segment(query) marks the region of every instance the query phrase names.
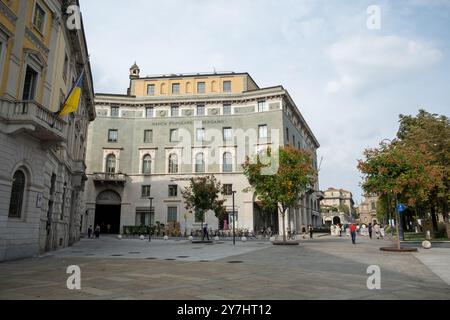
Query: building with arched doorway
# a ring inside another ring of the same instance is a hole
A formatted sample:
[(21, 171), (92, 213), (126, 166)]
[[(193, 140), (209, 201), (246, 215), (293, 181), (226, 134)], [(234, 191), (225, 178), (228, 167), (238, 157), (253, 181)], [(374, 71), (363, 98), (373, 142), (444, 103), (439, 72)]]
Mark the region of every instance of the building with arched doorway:
[[(213, 174), (223, 184), (226, 212), (219, 220), (211, 211), (206, 216), (206, 221), (212, 229), (230, 227), (234, 219), (237, 228), (258, 231), (269, 227), (277, 232), (281, 223), (278, 212), (267, 212), (252, 192), (245, 192), (249, 185), (242, 168), (246, 156), (253, 156), (266, 150), (288, 145), (307, 150), (312, 154), (313, 164), (317, 169), (317, 151), (319, 144), (288, 92), (281, 86), (260, 89), (248, 73), (225, 73), (153, 76), (140, 78), (140, 68), (135, 63), (130, 70), (130, 85), (126, 95), (114, 94), (96, 94), (96, 105), (97, 119), (89, 128), (88, 152), (87, 217), (86, 221), (91, 225), (108, 219), (107, 211), (117, 215), (118, 209), (108, 210), (99, 202), (106, 191), (112, 197), (111, 190), (120, 197), (120, 232), (126, 226), (136, 226), (160, 223), (180, 223), (182, 231), (200, 228), (200, 223), (192, 212), (186, 211), (181, 192), (189, 183), (191, 178)], [(320, 195), (317, 183), (310, 191), (300, 197), (298, 208), (290, 210), (285, 224), (292, 230), (300, 231), (302, 225), (320, 226), (322, 222), (320, 215)], [(235, 191), (235, 214), (233, 218), (233, 191)]]
[[(79, 240), (84, 209), (85, 159), (88, 122), (95, 120), (94, 93), (85, 35), (82, 28), (70, 30), (67, 26), (69, 16), (59, 0), (12, 0), (0, 2), (0, 178), (0, 261), (35, 256), (41, 253), (66, 247)], [(68, 116), (60, 117), (56, 115), (83, 71), (84, 77), (78, 109)]]

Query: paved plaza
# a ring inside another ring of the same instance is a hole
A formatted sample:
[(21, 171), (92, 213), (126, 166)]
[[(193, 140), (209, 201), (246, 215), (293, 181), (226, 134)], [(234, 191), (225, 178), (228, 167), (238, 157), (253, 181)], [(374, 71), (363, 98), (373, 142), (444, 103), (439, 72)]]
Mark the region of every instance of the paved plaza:
[[(104, 237), (99, 240), (83, 240), (70, 248), (37, 258), (0, 263), (0, 299), (181, 299), (185, 300), (246, 299), (413, 299), (450, 299), (449, 269), (445, 266), (450, 265), (450, 249), (441, 248), (403, 254), (380, 252), (379, 247), (392, 245), (389, 241), (358, 238), (358, 245), (352, 245), (349, 239), (326, 236), (311, 240), (302, 241), (300, 246), (274, 246), (267, 241), (238, 242), (235, 248), (230, 241), (209, 244), (193, 244), (188, 241), (160, 240), (152, 239), (151, 243), (139, 240), (119, 240), (113, 237)], [(65, 270), (71, 265), (78, 265), (81, 269), (81, 290), (68, 290), (66, 286), (68, 275)], [(368, 290), (367, 285), (367, 267), (377, 265), (381, 270), (381, 290)]]

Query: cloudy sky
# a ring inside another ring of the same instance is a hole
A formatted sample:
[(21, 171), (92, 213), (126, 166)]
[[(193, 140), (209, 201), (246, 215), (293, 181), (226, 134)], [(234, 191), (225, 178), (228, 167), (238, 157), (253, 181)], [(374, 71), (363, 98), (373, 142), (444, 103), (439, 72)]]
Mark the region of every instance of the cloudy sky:
[[(393, 138), (398, 128), (398, 114), (416, 114), (420, 106), (431, 112), (450, 115), (450, 0), (343, 1), (333, 0), (131, 0), (81, 0), (81, 4), (93, 69), (96, 92), (125, 93), (128, 85), (128, 69), (136, 60), (143, 75), (221, 71), (249, 72), (261, 88), (282, 84), (291, 94), (321, 144), (319, 158), (323, 158), (320, 174), (320, 189), (331, 187), (344, 188), (353, 192), (355, 201), (360, 202), (362, 192), (360, 186), (361, 178), (356, 166), (364, 148), (374, 146), (384, 138)], [(366, 11), (370, 5), (377, 5), (381, 10), (380, 29), (368, 28), (367, 20), (372, 16)]]

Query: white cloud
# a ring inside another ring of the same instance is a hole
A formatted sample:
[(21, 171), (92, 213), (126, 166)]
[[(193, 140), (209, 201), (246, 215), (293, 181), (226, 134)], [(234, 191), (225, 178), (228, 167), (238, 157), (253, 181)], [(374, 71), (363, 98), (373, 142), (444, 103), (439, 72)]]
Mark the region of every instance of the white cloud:
[(328, 50), (328, 55), (334, 67), (337, 74), (337, 79), (329, 82), (326, 89), (329, 93), (343, 92), (356, 93), (377, 85), (386, 85), (405, 78), (417, 75), (419, 72), (431, 67), (441, 60), (443, 54), (431, 45), (425, 42), (411, 40), (397, 36), (360, 36), (346, 38), (335, 43)]

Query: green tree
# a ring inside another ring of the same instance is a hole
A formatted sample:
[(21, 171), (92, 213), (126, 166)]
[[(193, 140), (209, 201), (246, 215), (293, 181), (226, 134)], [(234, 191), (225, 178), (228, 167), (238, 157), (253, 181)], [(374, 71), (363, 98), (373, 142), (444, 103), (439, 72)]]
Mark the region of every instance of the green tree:
[(434, 228), (437, 229), (437, 221), (436, 210), (439, 206), (447, 223), (448, 221), (448, 206), (450, 194), (450, 182), (449, 178), (450, 168), (450, 122), (449, 118), (443, 115), (431, 114), (424, 110), (420, 110), (417, 116), (412, 116), (400, 115), (400, 127), (397, 136), (399, 140), (402, 144), (420, 148), (425, 153), (430, 157), (428, 165), (436, 167), (441, 170), (440, 181), (436, 181), (434, 188), (429, 192), (428, 199), (423, 205), (429, 209), (431, 214)]
[(350, 208), (346, 205), (343, 204), (339, 206), (339, 212), (342, 212), (346, 214), (350, 214)]
[[(257, 155), (252, 161), (248, 156), (243, 166), (244, 172), (250, 184), (265, 208), (270, 209), (278, 209), (282, 219), (283, 237), (283, 241), (286, 242), (285, 216), (288, 209), (297, 206), (301, 194), (313, 188), (317, 176), (317, 172), (313, 166), (313, 160), (311, 154), (306, 151), (287, 146), (274, 151), (269, 148), (266, 155)], [(277, 170), (268, 174), (267, 169), (273, 168), (278, 160)], [(271, 156), (273, 152), (277, 152), (278, 157)], [(270, 159), (269, 162), (264, 160)]]
[(203, 177), (192, 178), (190, 181), (190, 185), (182, 190), (182, 195), (186, 204), (185, 208), (189, 211), (193, 211), (196, 216), (196, 219), (201, 221), (203, 223), (205, 219), (205, 213), (210, 210), (214, 211), (217, 218), (225, 211), (224, 204), (225, 200), (218, 197), (222, 194), (222, 187), (220, 182), (213, 176), (205, 176)]

